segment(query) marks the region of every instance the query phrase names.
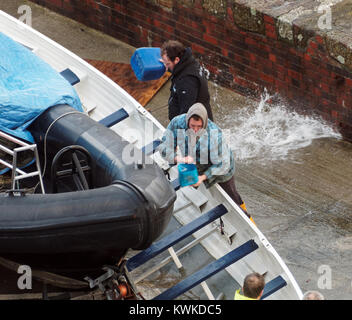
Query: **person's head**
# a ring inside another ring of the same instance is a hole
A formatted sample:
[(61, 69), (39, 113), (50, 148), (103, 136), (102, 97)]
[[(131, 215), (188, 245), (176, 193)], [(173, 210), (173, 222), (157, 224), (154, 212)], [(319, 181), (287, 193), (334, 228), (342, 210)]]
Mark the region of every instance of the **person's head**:
[(207, 111), (203, 104), (199, 103), (194, 103), (190, 108), (187, 113), (186, 118), (187, 124), (189, 129), (191, 129), (196, 133), (200, 131), (202, 129), (206, 129), (208, 124), (208, 116)]
[(194, 116), (191, 116), (188, 123), (188, 127), (194, 131), (196, 133), (203, 128), (203, 121), (201, 117), (197, 115), (192, 115)]
[(165, 66), (168, 70), (173, 71), (174, 68), (179, 62), (185, 52), (185, 48), (183, 44), (176, 40), (169, 40), (164, 43), (161, 48), (161, 54), (162, 60)]
[(249, 274), (245, 277), (243, 287), (243, 293), (246, 297), (254, 299), (259, 299), (262, 295), (264, 290), (265, 282), (264, 276), (256, 272)]
[(324, 296), (320, 293), (321, 292), (310, 290), (312, 291), (307, 291), (303, 296), (302, 300), (325, 300)]

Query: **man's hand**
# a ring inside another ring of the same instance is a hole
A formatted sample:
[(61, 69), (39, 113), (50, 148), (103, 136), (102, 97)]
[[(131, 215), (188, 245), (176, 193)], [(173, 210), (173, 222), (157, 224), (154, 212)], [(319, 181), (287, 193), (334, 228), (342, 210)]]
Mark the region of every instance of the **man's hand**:
[(197, 183), (192, 185), (194, 187), (198, 187), (201, 183), (207, 179), (207, 177), (204, 173), (203, 175), (198, 176), (198, 181)]
[(183, 157), (180, 156), (176, 156), (175, 158), (175, 162), (177, 163), (181, 163), (190, 164), (194, 163), (194, 161), (193, 157), (189, 156)]

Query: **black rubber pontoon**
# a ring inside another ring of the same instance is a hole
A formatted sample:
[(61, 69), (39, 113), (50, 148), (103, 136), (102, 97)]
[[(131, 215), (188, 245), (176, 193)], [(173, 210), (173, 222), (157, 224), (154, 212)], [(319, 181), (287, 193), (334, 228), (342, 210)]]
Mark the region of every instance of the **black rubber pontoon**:
[[(156, 164), (125, 164), (122, 159), (122, 151), (129, 144), (114, 132), (83, 114), (66, 105), (59, 105), (49, 109), (34, 122), (30, 129), (36, 141), (41, 157), (41, 164), (46, 163), (44, 179), (47, 191), (59, 193), (33, 194), (18, 196), (11, 194), (0, 194), (0, 256), (46, 271), (68, 274), (83, 274), (101, 269), (104, 264), (115, 264), (123, 257), (129, 248), (138, 249), (146, 249), (164, 231), (171, 217), (176, 194), (163, 172)], [(51, 166), (54, 159), (55, 166)], [(67, 160), (69, 165), (65, 167)]]

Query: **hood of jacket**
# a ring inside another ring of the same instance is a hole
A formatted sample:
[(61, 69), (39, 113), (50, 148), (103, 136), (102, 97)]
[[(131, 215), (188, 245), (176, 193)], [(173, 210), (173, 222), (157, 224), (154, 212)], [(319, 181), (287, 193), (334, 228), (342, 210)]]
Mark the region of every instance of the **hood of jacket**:
[(196, 102), (198, 103), (193, 104), (188, 111), (186, 117), (187, 126), (188, 128), (189, 121), (192, 116), (195, 115), (199, 116), (202, 120), (203, 124), (203, 129), (206, 129), (208, 124), (208, 116), (207, 111), (205, 107), (202, 103)]

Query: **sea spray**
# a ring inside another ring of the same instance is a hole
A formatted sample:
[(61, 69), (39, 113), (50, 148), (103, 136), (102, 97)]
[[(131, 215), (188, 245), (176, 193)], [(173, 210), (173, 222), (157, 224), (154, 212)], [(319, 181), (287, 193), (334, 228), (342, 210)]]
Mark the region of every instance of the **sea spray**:
[(261, 101), (253, 108), (248, 108), (235, 111), (224, 119), (222, 126), (227, 141), (234, 153), (237, 160), (242, 161), (260, 160), (262, 161), (283, 160), (287, 158), (291, 151), (309, 146), (314, 139), (325, 138), (333, 138), (340, 139), (341, 135), (322, 119), (317, 117), (301, 115), (296, 112), (290, 110), (284, 105), (272, 105), (267, 102), (271, 98), (266, 91), (262, 96)]

